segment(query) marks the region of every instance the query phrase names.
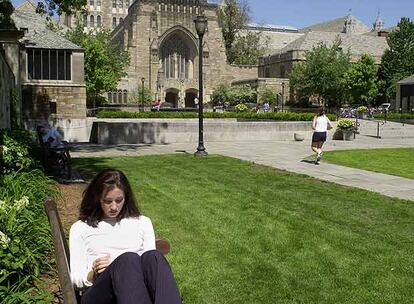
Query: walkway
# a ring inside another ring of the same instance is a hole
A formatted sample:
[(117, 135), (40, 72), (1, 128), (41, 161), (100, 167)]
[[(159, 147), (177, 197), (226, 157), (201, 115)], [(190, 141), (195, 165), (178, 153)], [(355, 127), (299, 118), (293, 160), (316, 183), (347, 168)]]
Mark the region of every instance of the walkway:
[[(218, 154), (237, 158), (265, 165), (292, 172), (308, 175), (319, 179), (380, 193), (387, 196), (410, 200), (414, 200), (414, 180), (410, 179), (345, 167), (322, 162), (318, 167), (308, 160), (312, 153), (308, 142), (280, 141), (269, 142), (261, 141), (253, 142), (209, 142), (205, 144), (207, 151), (211, 154)], [(88, 144), (75, 146), (75, 151), (71, 154), (76, 157), (132, 156), (173, 153), (181, 152), (192, 153), (196, 150), (196, 143), (191, 145), (185, 142), (165, 145), (144, 145), (98, 146)], [(325, 150), (355, 149), (360, 148), (414, 147), (414, 134), (403, 138), (391, 136), (381, 139), (363, 135), (359, 135), (356, 140), (347, 142), (329, 140), (325, 146)]]

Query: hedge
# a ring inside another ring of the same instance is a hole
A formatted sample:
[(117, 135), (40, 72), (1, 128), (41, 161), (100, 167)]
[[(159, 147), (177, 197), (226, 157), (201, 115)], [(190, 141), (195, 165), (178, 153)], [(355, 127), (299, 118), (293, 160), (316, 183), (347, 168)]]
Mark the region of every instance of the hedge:
[[(231, 119), (261, 120), (290, 121), (311, 121), (315, 115), (314, 113), (279, 112), (258, 113), (254, 112), (204, 112), (204, 118), (209, 119), (209, 118), (220, 119), (226, 118)], [(197, 118), (198, 116), (197, 112), (134, 112), (112, 111), (103, 111), (97, 114), (97, 118), (139, 118), (143, 119), (156, 118), (183, 119)], [(332, 114), (328, 114), (329, 120), (336, 121), (336, 116)]]

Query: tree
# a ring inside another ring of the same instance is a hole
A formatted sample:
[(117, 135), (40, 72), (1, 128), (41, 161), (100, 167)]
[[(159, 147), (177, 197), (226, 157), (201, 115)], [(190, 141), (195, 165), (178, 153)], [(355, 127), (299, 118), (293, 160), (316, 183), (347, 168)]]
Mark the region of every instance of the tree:
[(74, 12), (82, 10), (86, 5), (87, 4), (87, 0), (40, 0), (42, 1), (38, 1), (38, 5), (37, 8), (38, 12), (44, 13), (48, 13), (51, 16), (56, 15), (54, 14), (61, 15), (64, 11), (64, 13), (69, 14), (73, 14)]
[(79, 22), (74, 29), (68, 31), (66, 35), (69, 40), (83, 48), (85, 52), (84, 58), (85, 80), (87, 91), (88, 100), (95, 106), (96, 99), (101, 94), (105, 92), (114, 90), (117, 86), (117, 84), (122, 77), (126, 75), (125, 68), (129, 65), (130, 59), (128, 52), (124, 51), (121, 45), (115, 44), (109, 41), (110, 34), (108, 30), (102, 30), (96, 33), (83, 31), (83, 27)]
[(324, 105), (333, 107), (340, 106), (343, 102), (347, 100), (347, 91), (344, 85), (344, 74), (348, 71), (350, 64), (350, 57), (349, 52), (344, 53), (340, 47), (342, 41), (336, 40), (330, 48), (326, 44), (321, 43), (313, 47), (311, 51), (306, 52), (306, 61), (300, 63), (295, 66), (289, 76), (291, 86), (295, 91), (299, 98), (305, 98), (316, 97), (323, 102)]
[(278, 96), (276, 90), (272, 89), (271, 88), (266, 86), (260, 90), (259, 91), (259, 99), (260, 103), (268, 102), (271, 104), (275, 104), (277, 100)]
[(391, 32), (388, 37), (388, 41), (389, 49), (385, 51), (384, 55), (382, 56), (382, 60), (380, 68), (380, 78), (383, 84), (381, 88), (387, 98), (394, 98), (396, 91), (396, 83), (400, 80), (414, 74), (414, 23), (408, 18), (401, 18), (396, 30)]
[(363, 54), (357, 63), (352, 64), (350, 68), (346, 74), (344, 80), (347, 88), (352, 98), (354, 104), (362, 104), (366, 105), (370, 102), (376, 97), (378, 93), (377, 78), (377, 69), (374, 58), (371, 55)]
[(268, 45), (268, 40), (264, 38), (261, 32), (248, 32), (245, 29), (250, 19), (250, 8), (246, 0), (224, 0), (221, 8), (219, 11), (219, 18), (225, 45), (228, 63), (252, 65), (257, 64), (260, 57), (264, 55)]
[(11, 16), (14, 10), (14, 8), (12, 4), (9, 0), (0, 0), (0, 28), (5, 29), (14, 29), (15, 27), (13, 20), (12, 21)]
[(150, 90), (146, 87), (145, 86), (143, 90), (141, 85), (130, 91), (128, 95), (128, 103), (132, 103), (134, 104), (143, 105), (141, 104), (147, 105), (151, 104), (152, 100), (152, 95)]

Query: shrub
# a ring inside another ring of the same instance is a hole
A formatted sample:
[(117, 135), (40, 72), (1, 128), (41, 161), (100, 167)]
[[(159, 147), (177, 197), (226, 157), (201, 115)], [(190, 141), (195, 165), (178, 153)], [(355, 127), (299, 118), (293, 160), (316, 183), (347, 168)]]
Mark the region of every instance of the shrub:
[(33, 168), (37, 165), (36, 161), (31, 157), (35, 152), (35, 147), (37, 146), (35, 137), (35, 133), (25, 130), (12, 130), (7, 129), (1, 130), (1, 134), (0, 134), (3, 138), (3, 157), (4, 173), (9, 173), (14, 171), (29, 170)]
[(341, 119), (338, 121), (337, 128), (341, 130), (347, 130), (353, 128), (354, 124), (352, 120), (348, 119), (344, 118), (346, 119)]
[(363, 113), (367, 111), (369, 109), (365, 106), (360, 106), (357, 108), (357, 112), (359, 113)]
[[(404, 120), (410, 120), (414, 119), (414, 114), (406, 113), (388, 113), (387, 115), (387, 119), (392, 119), (399, 120), (403, 119)], [(385, 118), (385, 116), (382, 112), (381, 114), (376, 114), (375, 113), (374, 118), (377, 118), (381, 119)]]
[(240, 103), (236, 105), (235, 108), (236, 112), (245, 112), (249, 109), (248, 108), (245, 104), (241, 103)]
[[(313, 113), (280, 112), (269, 112), (265, 113), (247, 112), (225, 112), (221, 113), (217, 112), (204, 112), (204, 118), (225, 119), (239, 119), (262, 120), (291, 121), (312, 121), (315, 114)], [(142, 112), (102, 111), (96, 116), (99, 118), (162, 118), (177, 119), (184, 118), (188, 119), (193, 118), (197, 118), (197, 112)], [(336, 116), (332, 114), (328, 114), (329, 119), (332, 121), (336, 121)]]
[(15, 172), (4, 176), (0, 181), (0, 259), (1, 263), (0, 274), (0, 284), (5, 287), (0, 289), (0, 303), (41, 303), (43, 298), (47, 298), (47, 295), (33, 287), (35, 281), (47, 264), (46, 255), (52, 247), (48, 222), (43, 209), (43, 200), (52, 193), (55, 197), (57, 193), (56, 188), (51, 188), (52, 182), (39, 170), (28, 172)]

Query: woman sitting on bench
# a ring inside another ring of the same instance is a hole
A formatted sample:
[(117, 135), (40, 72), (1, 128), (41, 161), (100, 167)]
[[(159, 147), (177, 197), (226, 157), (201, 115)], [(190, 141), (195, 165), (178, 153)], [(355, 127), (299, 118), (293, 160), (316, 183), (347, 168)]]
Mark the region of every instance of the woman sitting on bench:
[(85, 191), (81, 203), (79, 220), (71, 226), (69, 239), (71, 276), (73, 284), (80, 289), (86, 289), (82, 296), (81, 303), (116, 303), (121, 304), (136, 303), (179, 304), (181, 300), (177, 286), (169, 265), (167, 261), (161, 253), (155, 249), (155, 237), (153, 227), (150, 219), (142, 215), (138, 209), (131, 187), (126, 177), (120, 170), (106, 169), (96, 175)]

